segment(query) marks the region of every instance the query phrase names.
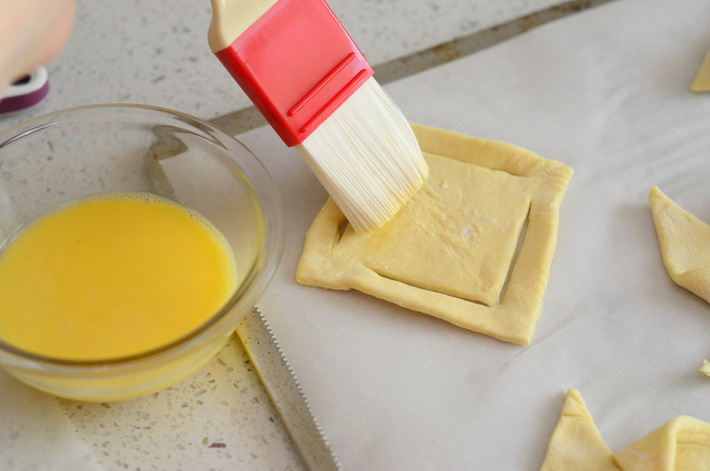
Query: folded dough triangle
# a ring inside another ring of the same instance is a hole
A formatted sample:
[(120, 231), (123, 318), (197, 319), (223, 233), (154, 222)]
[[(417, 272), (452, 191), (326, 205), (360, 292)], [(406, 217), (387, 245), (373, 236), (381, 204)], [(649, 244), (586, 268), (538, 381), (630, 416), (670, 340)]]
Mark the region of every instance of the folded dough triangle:
[(710, 51), (708, 51), (700, 68), (698, 71), (692, 84), (690, 90), (697, 93), (702, 92), (706, 92), (710, 91)]
[(678, 416), (636, 442), (626, 447), (614, 455), (614, 459), (623, 471), (702, 471), (710, 469), (710, 424), (688, 416)]
[(666, 270), (674, 281), (710, 303), (710, 226), (682, 208), (664, 194), (655, 186), (650, 193), (649, 200), (663, 260)]
[(579, 391), (573, 388), (569, 388), (558, 422), (549, 441), (547, 453), (540, 471), (620, 471), (613, 461), (613, 454), (596, 427)]
[(570, 388), (557, 424), (550, 439), (541, 471), (710, 471), (710, 424), (689, 416), (676, 417), (647, 435), (616, 453), (612, 453), (596, 427), (578, 390)]

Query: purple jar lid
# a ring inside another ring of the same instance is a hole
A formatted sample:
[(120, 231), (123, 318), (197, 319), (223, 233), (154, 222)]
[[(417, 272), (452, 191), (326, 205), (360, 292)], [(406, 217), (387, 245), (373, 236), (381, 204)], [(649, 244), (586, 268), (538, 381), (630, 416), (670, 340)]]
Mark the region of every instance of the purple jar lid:
[(38, 69), (16, 81), (7, 88), (0, 96), (0, 115), (19, 111), (34, 106), (43, 100), (47, 95), (49, 91), (48, 73), (44, 67), (39, 67)]

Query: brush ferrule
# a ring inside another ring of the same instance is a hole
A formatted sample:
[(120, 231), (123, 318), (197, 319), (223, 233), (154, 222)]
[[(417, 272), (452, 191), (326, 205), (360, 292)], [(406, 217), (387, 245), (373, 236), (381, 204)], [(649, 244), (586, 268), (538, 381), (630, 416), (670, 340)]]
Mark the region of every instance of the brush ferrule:
[(280, 0), (227, 47), (215, 53), (240, 86), (287, 145), (292, 146), (301, 143), (363, 84), (373, 74), (373, 70), (335, 15), (324, 0)]

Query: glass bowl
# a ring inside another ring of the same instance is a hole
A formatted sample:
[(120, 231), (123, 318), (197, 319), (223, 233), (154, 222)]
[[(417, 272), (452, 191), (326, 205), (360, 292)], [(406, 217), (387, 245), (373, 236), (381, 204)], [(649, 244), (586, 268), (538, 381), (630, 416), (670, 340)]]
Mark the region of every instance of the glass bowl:
[[(141, 396), (175, 384), (199, 368), (221, 348), (264, 290), (275, 272), (284, 246), (285, 223), (282, 203), (276, 186), (262, 163), (234, 137), (206, 122), (178, 112), (148, 106), (107, 104), (74, 108), (45, 115), (0, 133), (0, 240), (4, 240), (11, 234), (57, 206), (98, 194), (118, 192), (149, 192), (178, 202), (207, 218), (225, 237), (234, 253), (238, 278), (237, 287), (231, 298), (206, 321), (185, 335), (150, 351), (127, 357), (98, 360), (62, 360), (25, 351), (0, 339), (0, 365), (9, 373), (25, 383), (46, 392), (71, 399), (90, 401), (115, 401)], [(23, 316), (22, 312), (4, 313), (0, 315)]]

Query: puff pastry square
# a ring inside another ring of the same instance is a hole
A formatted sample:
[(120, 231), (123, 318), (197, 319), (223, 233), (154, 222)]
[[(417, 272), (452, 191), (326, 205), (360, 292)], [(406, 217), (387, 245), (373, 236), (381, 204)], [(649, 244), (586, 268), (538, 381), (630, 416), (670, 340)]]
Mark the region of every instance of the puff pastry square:
[(422, 188), (391, 221), (381, 228), (367, 234), (356, 234), (334, 202), (329, 199), (309, 229), (297, 271), (297, 281), (301, 284), (339, 290), (355, 289), (402, 306), (434, 316), (464, 328), (515, 343), (528, 344), (531, 340), (541, 307), (557, 236), (559, 208), (572, 172), (570, 168), (513, 145), (481, 139), (430, 127), (414, 125), (414, 130), (430, 169), (430, 175)]

